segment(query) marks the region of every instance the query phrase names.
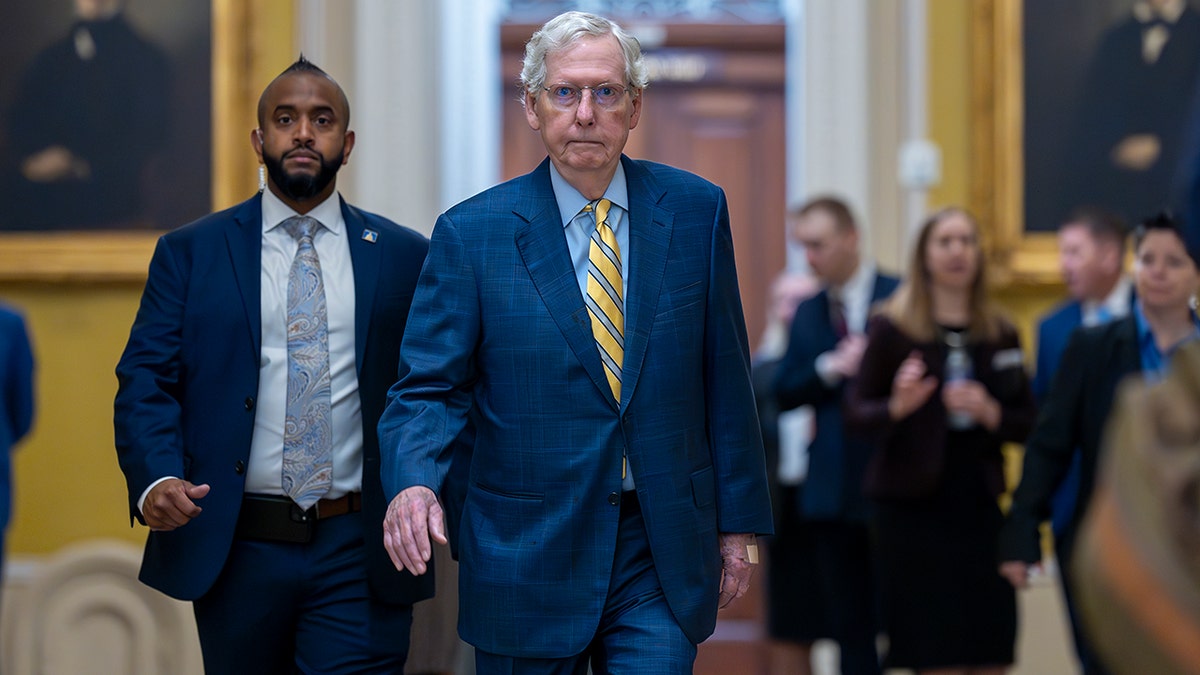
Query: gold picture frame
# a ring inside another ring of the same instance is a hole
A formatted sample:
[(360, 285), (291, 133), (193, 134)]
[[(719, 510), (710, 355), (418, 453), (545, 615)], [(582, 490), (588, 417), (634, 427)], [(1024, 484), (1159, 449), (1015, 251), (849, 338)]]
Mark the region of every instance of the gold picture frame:
[[(256, 165), (249, 147), (249, 133), (256, 126), (255, 109), (261, 85), (279, 73), (293, 57), (295, 13), (293, 0), (257, 0), (249, 3), (238, 0), (212, 0), (212, 207), (223, 208), (246, 198), (256, 183)], [(0, 281), (79, 282), (115, 282), (144, 280), (152, 250), (161, 232), (114, 231), (98, 232), (7, 233), (0, 235)]]
[(971, 200), (990, 233), (989, 244), (990, 267), (1001, 284), (1047, 285), (1059, 282), (1056, 238), (1052, 232), (1026, 233), (1024, 219), (1024, 126), (1022, 24), (1023, 0), (973, 0), (971, 16), (972, 51), (971, 56), (972, 80), (971, 103), (972, 135)]

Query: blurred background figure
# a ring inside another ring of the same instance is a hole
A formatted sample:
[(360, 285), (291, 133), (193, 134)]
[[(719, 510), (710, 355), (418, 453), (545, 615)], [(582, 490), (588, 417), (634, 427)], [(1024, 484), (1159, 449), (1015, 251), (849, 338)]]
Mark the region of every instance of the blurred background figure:
[(846, 415), (849, 424), (873, 435), (879, 445), (867, 468), (864, 489), (875, 500), (885, 626), (890, 645), (885, 665), (928, 673), (1001, 673), (1013, 662), (1016, 633), (1015, 592), (996, 571), (996, 535), (1003, 519), (996, 499), (1004, 490), (1002, 443), (1023, 441), (1033, 423), (1035, 409), (1017, 331), (988, 299), (985, 264), (976, 221), (963, 209), (951, 208), (933, 213), (920, 228), (905, 281), (871, 321), (860, 371), (847, 388)]
[(34, 408), (34, 393), (33, 376), (34, 362), (30, 339), (22, 316), (11, 309), (0, 305), (0, 569), (4, 569), (4, 533), (10, 520), (12, 499), (11, 462), (10, 454), (15, 445), (24, 438), (32, 427)]
[(1071, 572), (1084, 629), (1110, 671), (1122, 675), (1178, 675), (1200, 672), (1200, 502), (1195, 498), (1200, 481), (1200, 421), (1200, 344), (1194, 341), (1180, 347), (1165, 380), (1155, 387), (1132, 381), (1118, 393), (1093, 501), (1080, 529)]
[[(170, 72), (165, 51), (140, 36), (123, 14), (124, 0), (74, 0), (77, 19), (66, 34), (37, 55), (21, 77), (8, 118), (6, 133), (14, 165), (7, 167), (10, 194), (2, 229), (83, 229), (145, 226), (141, 187), (149, 161), (166, 144), (169, 125)], [(209, 153), (209, 147), (195, 148), (197, 152)]]
[[(1184, 231), (1177, 221), (1165, 214), (1145, 221), (1135, 232), (1134, 280), (1137, 297), (1133, 313), (1121, 320), (1076, 331), (1064, 351), (1062, 363), (1045, 398), (1037, 424), (1026, 445), (1021, 481), (1015, 492), (1012, 507), (1000, 538), (1001, 572), (1017, 589), (1027, 585), (1028, 566), (1040, 562), (1042, 555), (1038, 526), (1048, 515), (1052, 495), (1068, 471), (1078, 447), (1080, 456), (1079, 487), (1074, 509), (1056, 544), (1061, 568), (1069, 570), (1076, 532), (1092, 495), (1103, 435), (1118, 385), (1130, 374), (1141, 373), (1145, 379), (1156, 380), (1163, 376), (1177, 347), (1200, 336), (1192, 305), (1200, 280), (1195, 262), (1185, 245)], [(1106, 672), (1095, 656), (1095, 647), (1074, 627), (1083, 670), (1088, 674)]]
[[(1113, 213), (1092, 207), (1076, 209), (1058, 231), (1059, 265), (1069, 298), (1040, 319), (1037, 326), (1037, 367), (1033, 383), (1033, 393), (1039, 405), (1043, 403), (1070, 336), (1080, 326), (1092, 326), (1123, 318), (1130, 313), (1134, 296), (1132, 281), (1123, 273), (1127, 234), (1124, 221)], [(1069, 551), (1061, 545), (1073, 535), (1066, 531), (1072, 520), (1079, 481), (1080, 452), (1075, 451), (1070, 468), (1051, 501), (1051, 520), (1057, 558), (1061, 563), (1069, 558)], [(1067, 583), (1061, 586), (1069, 618), (1074, 616), (1073, 604)], [(1074, 635), (1081, 662), (1087, 662), (1079, 635)], [(1073, 629), (1077, 625), (1073, 618), (1070, 623)]]
[(808, 202), (790, 213), (792, 237), (804, 248), (806, 262), (823, 289), (796, 308), (785, 353), (773, 379), (775, 402), (785, 412), (804, 405), (815, 410), (815, 434), (808, 448), (806, 470), (793, 489), (782, 492), (773, 553), (771, 624), (775, 638), (792, 642), (791, 665), (801, 673), (810, 666), (812, 644), (816, 639), (831, 638), (839, 644), (841, 671), (848, 674), (878, 674), (878, 601), (868, 525), (869, 509), (861, 488), (864, 467), (871, 450), (870, 444), (848, 437), (843, 429), (842, 402), (845, 383), (856, 375), (866, 342), (864, 331), (870, 306), (891, 294), (899, 280), (878, 272), (874, 262), (861, 260), (858, 224), (843, 200), (823, 195)]
[(771, 658), (772, 672), (806, 674), (811, 672), (807, 650), (803, 654), (793, 639), (790, 617), (796, 610), (794, 602), (795, 571), (787, 562), (786, 540), (780, 539), (782, 523), (791, 521), (783, 515), (794, 503), (796, 487), (805, 477), (813, 423), (811, 407), (803, 407), (781, 412), (772, 391), (772, 384), (787, 346), (788, 335), (797, 304), (818, 291), (817, 282), (807, 273), (783, 271), (772, 284), (769, 296), (766, 328), (752, 359), (752, 380), (766, 456), (776, 534), (764, 539), (767, 548), (766, 571), (767, 630), (773, 641)]

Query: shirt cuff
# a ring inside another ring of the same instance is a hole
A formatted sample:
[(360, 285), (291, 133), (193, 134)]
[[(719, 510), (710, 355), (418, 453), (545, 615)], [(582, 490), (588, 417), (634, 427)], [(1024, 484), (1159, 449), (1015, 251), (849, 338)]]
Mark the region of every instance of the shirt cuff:
[(138, 512), (144, 516), (143, 509), (143, 504), (149, 493), (154, 487), (164, 481), (177, 478), (173, 476), (166, 476), (155, 481), (146, 488), (138, 499), (137, 504)]

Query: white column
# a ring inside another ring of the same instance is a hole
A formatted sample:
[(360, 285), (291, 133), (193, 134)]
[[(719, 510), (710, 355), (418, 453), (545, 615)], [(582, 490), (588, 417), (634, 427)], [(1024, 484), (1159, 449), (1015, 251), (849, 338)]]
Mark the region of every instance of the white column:
[(499, 83), (500, 63), (499, 20), (505, 4), (500, 0), (442, 0), (440, 26), (431, 34), (438, 38), (438, 49), (429, 51), (429, 57), (441, 63), (441, 91), (437, 101), (442, 127), (439, 149), (442, 162), (441, 186), (437, 194), (441, 208), (446, 208), (498, 182), (501, 169), (501, 110), (503, 96), (512, 94), (513, 88)]
[(439, 108), (441, 84), (439, 53), (438, 3), (433, 0), (394, 2), (390, 0), (350, 0), (334, 3), (300, 0), (299, 46), (341, 83), (352, 103), (351, 128), (356, 132), (356, 145), (348, 165), (339, 173), (338, 190), (352, 203), (428, 234), (442, 206), (439, 195), (442, 165), (438, 140), (443, 132)]

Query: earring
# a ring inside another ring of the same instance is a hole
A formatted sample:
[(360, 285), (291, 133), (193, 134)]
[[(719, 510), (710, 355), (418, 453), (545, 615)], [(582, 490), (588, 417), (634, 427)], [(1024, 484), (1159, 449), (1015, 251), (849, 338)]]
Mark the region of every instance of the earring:
[(264, 165), (260, 164), (258, 168), (258, 191), (261, 192), (265, 190), (267, 185), (266, 172)]

